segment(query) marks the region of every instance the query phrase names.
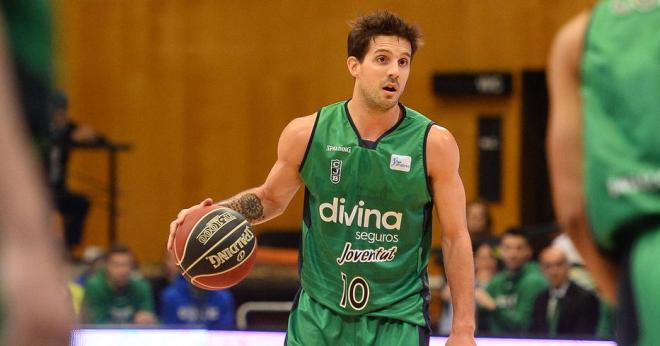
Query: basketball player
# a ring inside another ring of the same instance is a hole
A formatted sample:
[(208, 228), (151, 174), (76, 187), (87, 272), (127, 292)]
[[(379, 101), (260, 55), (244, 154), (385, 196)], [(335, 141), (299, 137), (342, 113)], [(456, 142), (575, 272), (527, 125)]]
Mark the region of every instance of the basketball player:
[[(428, 314), (429, 295), (427, 273), (431, 240), (431, 219), (434, 202), (443, 228), (442, 242), (447, 274), (453, 294), (454, 319), (447, 345), (474, 345), (474, 274), (470, 240), (466, 226), (465, 195), (461, 179), (458, 173), (459, 153), (455, 140), (447, 130), (434, 124), (421, 114), (397, 102), (405, 89), (414, 55), (420, 41), (418, 29), (389, 12), (379, 12), (356, 19), (348, 38), (348, 70), (355, 80), (352, 99), (321, 108), (317, 113), (293, 120), (282, 132), (278, 147), (278, 159), (263, 185), (246, 191), (220, 203), (241, 213), (253, 224), (264, 222), (281, 214), (301, 185), (305, 184), (305, 199), (300, 266), (301, 288), (290, 314), (286, 345), (428, 345), (430, 332)], [(168, 245), (171, 249), (176, 227), (189, 210), (183, 210), (171, 225)], [(200, 205), (210, 205), (212, 200), (206, 199)]]
[[(63, 264), (56, 248), (54, 234), (50, 233), (54, 228), (50, 220), (49, 196), (43, 184), (45, 180), (38, 167), (35, 148), (42, 150), (48, 127), (46, 110), (47, 106), (48, 69), (50, 48), (44, 34), (50, 32), (48, 25), (48, 6), (47, 2), (0, 1), (0, 317), (0, 345), (67, 345), (73, 320), (73, 310), (66, 296), (66, 283), (62, 272)], [(32, 130), (33, 147), (31, 149), (26, 129)]]
[(581, 14), (568, 23), (557, 35), (550, 58), (549, 85), (551, 100), (551, 116), (548, 141), (550, 171), (553, 183), (554, 201), (560, 223), (572, 239), (597, 282), (602, 294), (611, 301), (618, 300), (619, 345), (653, 345), (660, 341), (660, 329), (656, 327), (660, 316), (660, 251), (660, 137), (658, 133), (660, 117), (660, 4), (656, 1), (601, 1), (590, 10)]

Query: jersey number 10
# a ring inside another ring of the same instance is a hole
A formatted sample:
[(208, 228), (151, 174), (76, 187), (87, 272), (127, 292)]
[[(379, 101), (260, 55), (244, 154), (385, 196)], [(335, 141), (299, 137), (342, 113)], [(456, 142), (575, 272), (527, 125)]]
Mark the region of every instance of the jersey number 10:
[(354, 310), (362, 310), (366, 306), (369, 299), (369, 287), (367, 281), (361, 277), (355, 277), (347, 283), (348, 280), (346, 274), (342, 272), (341, 275), (343, 287), (342, 288), (342, 296), (339, 304), (342, 308), (346, 308), (347, 301)]

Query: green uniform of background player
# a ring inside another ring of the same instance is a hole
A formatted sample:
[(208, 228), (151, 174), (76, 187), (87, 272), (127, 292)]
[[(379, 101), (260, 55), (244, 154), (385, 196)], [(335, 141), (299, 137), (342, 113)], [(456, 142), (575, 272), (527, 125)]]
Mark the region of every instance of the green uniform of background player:
[(476, 293), (476, 302), (480, 309), (479, 314), (487, 325), (479, 326), (480, 330), (486, 330), (492, 334), (519, 334), (527, 332), (532, 322), (534, 303), (539, 293), (549, 286), (536, 263), (530, 261), (533, 253), (528, 237), (525, 231), (521, 229), (511, 228), (501, 235), (499, 246), (500, 256), (504, 265), (503, 270), (497, 273), (488, 284), (485, 289), (477, 288)]
[(549, 143), (551, 171), (554, 182), (555, 203), (560, 221), (578, 247), (604, 295), (614, 302), (618, 285), (618, 337), (621, 345), (654, 345), (660, 340), (660, 329), (656, 328), (660, 317), (660, 265), (660, 148), (660, 137), (657, 133), (660, 115), (660, 4), (656, 1), (601, 1), (590, 11), (575, 18), (559, 33), (554, 46), (550, 66), (551, 116)]
[(531, 325), (535, 299), (548, 285), (539, 268), (538, 264), (534, 262), (528, 262), (515, 272), (505, 270), (495, 275), (488, 285), (486, 290), (491, 297), (496, 301), (497, 308), (490, 312), (487, 316), (489, 332), (493, 334), (506, 334), (510, 335), (528, 332)]
[(152, 293), (149, 284), (146, 280), (139, 277), (131, 277), (123, 289), (116, 289), (110, 285), (105, 270), (99, 270), (89, 278), (85, 284), (84, 301), (86, 322), (96, 324), (130, 324), (134, 323), (134, 316), (139, 311), (143, 311), (154, 312), (154, 303)]
[[(262, 222), (281, 214), (302, 184), (306, 186), (301, 255), (301, 289), (290, 315), (286, 343), (290, 345), (402, 345), (425, 344), (429, 343), (428, 326), (424, 313), (428, 298), (426, 283), (426, 268), (430, 243), (430, 218), (434, 203), (443, 228), (443, 249), (454, 309), (454, 319), (448, 345), (474, 345), (474, 286), (472, 254), (465, 218), (465, 194), (458, 171), (459, 153), (454, 139), (447, 130), (433, 124), (420, 114), (398, 103), (407, 81), (413, 55), (419, 42), (418, 30), (387, 11), (358, 18), (349, 34), (347, 68), (355, 80), (352, 99), (322, 108), (315, 114), (293, 120), (283, 131), (278, 147), (278, 159), (263, 185), (246, 191), (220, 203), (238, 211), (253, 223)], [(168, 245), (170, 250), (176, 229), (190, 209), (183, 209), (171, 224)], [(212, 204), (210, 198), (199, 205)]]

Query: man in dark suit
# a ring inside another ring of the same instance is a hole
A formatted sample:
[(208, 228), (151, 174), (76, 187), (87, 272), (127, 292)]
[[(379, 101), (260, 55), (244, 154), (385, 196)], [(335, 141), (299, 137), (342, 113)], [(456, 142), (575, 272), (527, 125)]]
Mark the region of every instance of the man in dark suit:
[(539, 259), (544, 274), (550, 284), (550, 288), (540, 293), (535, 302), (531, 332), (552, 336), (580, 335), (584, 336), (595, 335), (599, 314), (599, 301), (595, 294), (581, 287), (570, 280), (569, 275), (570, 266), (563, 251), (555, 247), (548, 247), (541, 252)]

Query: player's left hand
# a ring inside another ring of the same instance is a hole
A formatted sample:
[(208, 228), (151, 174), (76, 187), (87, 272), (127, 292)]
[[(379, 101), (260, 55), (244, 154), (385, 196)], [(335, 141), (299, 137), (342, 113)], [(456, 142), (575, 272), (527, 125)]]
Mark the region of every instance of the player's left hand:
[(448, 346), (476, 346), (476, 342), (473, 335), (468, 334), (452, 333), (449, 336), (445, 345)]
[(187, 209), (182, 209), (178, 214), (176, 219), (170, 223), (168, 240), (167, 243), (167, 248), (169, 251), (173, 251), (174, 245), (174, 240), (177, 227), (182, 224), (184, 220), (186, 215), (192, 210), (212, 205), (214, 201), (210, 198), (206, 198), (201, 202), (199, 204)]

